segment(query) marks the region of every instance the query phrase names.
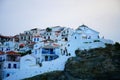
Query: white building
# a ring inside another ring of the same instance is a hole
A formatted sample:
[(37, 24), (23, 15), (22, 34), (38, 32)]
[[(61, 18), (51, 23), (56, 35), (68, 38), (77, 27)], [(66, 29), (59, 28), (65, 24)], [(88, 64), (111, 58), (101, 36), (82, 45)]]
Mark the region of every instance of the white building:
[(41, 43), (37, 43), (34, 45), (34, 49), (32, 51), (32, 55), (36, 57), (38, 63), (39, 61), (40, 63), (44, 61), (50, 61), (55, 59), (59, 57), (60, 53), (60, 46), (57, 44), (51, 41), (47, 40), (45, 40), (45, 41)]
[(0, 45), (0, 51), (6, 52), (9, 51), (16, 51), (19, 47), (18, 48), (18, 43), (17, 42), (9, 41), (8, 42), (4, 42), (4, 44), (2, 45)]
[(76, 30), (76, 34), (77, 33), (81, 34), (83, 39), (99, 39), (100, 37), (99, 36), (99, 32), (96, 31), (90, 28), (85, 25), (83, 25), (79, 26)]
[(29, 54), (26, 55), (22, 57), (21, 56), (20, 63), (20, 69), (25, 69), (34, 68), (38, 67), (36, 63), (36, 58), (33, 56)]
[[(82, 50), (95, 48), (104, 47), (105, 47), (105, 43), (113, 44), (114, 43), (110, 40), (108, 40), (101, 38), (100, 39), (99, 32), (96, 31), (90, 28), (85, 25), (81, 25), (75, 30), (74, 30), (70, 28), (63, 27), (57, 26), (51, 28), (39, 30), (37, 29), (33, 29), (34, 37), (32, 34), (32, 41), (35, 42), (32, 52), (32, 54), (24, 55), (26, 56), (21, 57), (20, 62), (16, 63), (18, 67), (17, 68), (21, 67), (20, 68), (20, 71), (18, 70), (15, 75), (10, 76), (12, 73), (12, 72), (14, 73), (16, 69), (12, 71), (12, 69), (7, 69), (11, 66), (7, 63), (5, 63), (8, 67), (4, 73), (4, 76), (1, 78), (5, 78), (5, 76), (9, 76), (9, 77), (5, 79), (7, 80), (12, 79), (13, 76), (15, 80), (18, 79), (17, 80), (25, 78), (32, 76), (30, 75), (34, 76), (38, 74), (41, 74), (48, 71), (61, 70), (65, 69), (64, 68), (65, 63), (69, 57), (73, 56), (77, 56), (75, 54), (75, 50), (79, 48), (80, 49)], [(14, 63), (11, 63), (13, 69), (15, 67)], [(21, 77), (17, 78), (16, 75), (21, 75)], [(23, 73), (27, 75), (23, 75), (22, 75), (22, 72)], [(7, 74), (9, 71), (9, 75)], [(1, 54), (3, 55), (2, 51)], [(19, 57), (19, 56), (20, 55), (16, 56)], [(5, 58), (0, 59), (1, 60)], [(6, 55), (2, 56), (3, 57)], [(31, 70), (32, 68), (32, 72)], [(16, 60), (16, 57), (15, 58)], [(25, 71), (26, 70), (28, 71)]]
[(9, 52), (4, 53), (6, 52), (0, 52), (0, 72), (1, 76), (0, 76), (2, 79), (10, 76), (11, 75), (12, 75), (17, 71), (20, 69), (20, 54), (17, 53), (13, 51), (9, 51)]

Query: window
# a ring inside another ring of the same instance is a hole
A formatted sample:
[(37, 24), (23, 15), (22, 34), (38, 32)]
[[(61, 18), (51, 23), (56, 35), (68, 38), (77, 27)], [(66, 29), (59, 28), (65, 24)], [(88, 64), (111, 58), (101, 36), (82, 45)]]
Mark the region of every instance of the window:
[(0, 63), (0, 68), (1, 70), (2, 66)]
[(53, 58), (54, 57), (50, 56), (50, 60), (53, 60)]
[(43, 38), (46, 39), (46, 37)]
[(94, 40), (94, 42), (100, 42), (100, 40)]
[(15, 64), (12, 66), (15, 68), (17, 68), (17, 65)]
[(10, 51), (10, 48), (7, 48), (6, 51)]
[(23, 36), (21, 36), (21, 40), (23, 40)]
[(0, 61), (2, 61), (2, 57), (0, 57)]
[(26, 40), (26, 36), (24, 36), (24, 40)]
[(6, 76), (6, 77), (10, 76), (9, 72)]
[(100, 38), (99, 35), (98, 38)]
[(37, 41), (39, 41), (39, 38), (37, 38)]
[(9, 62), (8, 67), (9, 68), (11, 68), (11, 64)]
[(9, 46), (9, 43), (4, 44), (7, 46)]
[(48, 61), (48, 56), (45, 56), (45, 61)]
[(68, 44), (68, 48), (70, 45), (71, 44)]
[(2, 47), (2, 52), (4, 50)]
[(68, 38), (65, 38), (65, 41), (68, 41)]
[(87, 36), (82, 36), (83, 39), (87, 39)]
[(36, 38), (34, 38), (34, 41), (36, 41)]
[(50, 36), (48, 36), (48, 39), (50, 39)]
[(67, 32), (68, 33), (69, 33), (68, 29)]
[(75, 38), (76, 40), (76, 35)]
[(30, 40), (31, 38), (29, 35), (28, 39)]

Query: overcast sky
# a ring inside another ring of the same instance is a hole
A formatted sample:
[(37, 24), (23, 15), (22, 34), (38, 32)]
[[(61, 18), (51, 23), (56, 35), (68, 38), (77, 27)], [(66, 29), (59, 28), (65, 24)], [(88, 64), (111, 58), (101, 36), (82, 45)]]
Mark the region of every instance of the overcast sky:
[(82, 24), (84, 24), (93, 29), (99, 32), (100, 32), (101, 35), (108, 39), (112, 39), (114, 41), (119, 41), (120, 43), (120, 0), (0, 0), (0, 34), (7, 35), (14, 35), (22, 32), (29, 29), (37, 27), (38, 28), (44, 28), (54, 26), (62, 26), (71, 27), (75, 29), (76, 28)]

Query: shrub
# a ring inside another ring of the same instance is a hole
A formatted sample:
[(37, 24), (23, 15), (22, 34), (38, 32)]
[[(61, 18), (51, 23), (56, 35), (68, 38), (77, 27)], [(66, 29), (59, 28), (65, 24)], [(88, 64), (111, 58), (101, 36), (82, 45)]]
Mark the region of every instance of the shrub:
[(52, 29), (48, 27), (49, 28), (46, 28), (47, 33), (48, 32), (51, 32), (52, 30)]

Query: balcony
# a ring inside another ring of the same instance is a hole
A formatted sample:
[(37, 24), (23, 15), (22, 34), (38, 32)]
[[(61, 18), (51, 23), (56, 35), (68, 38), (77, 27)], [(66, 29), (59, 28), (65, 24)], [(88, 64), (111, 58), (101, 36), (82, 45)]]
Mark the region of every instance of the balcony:
[(54, 50), (52, 49), (42, 49), (42, 54), (46, 54), (50, 55), (51, 54), (55, 54)]

